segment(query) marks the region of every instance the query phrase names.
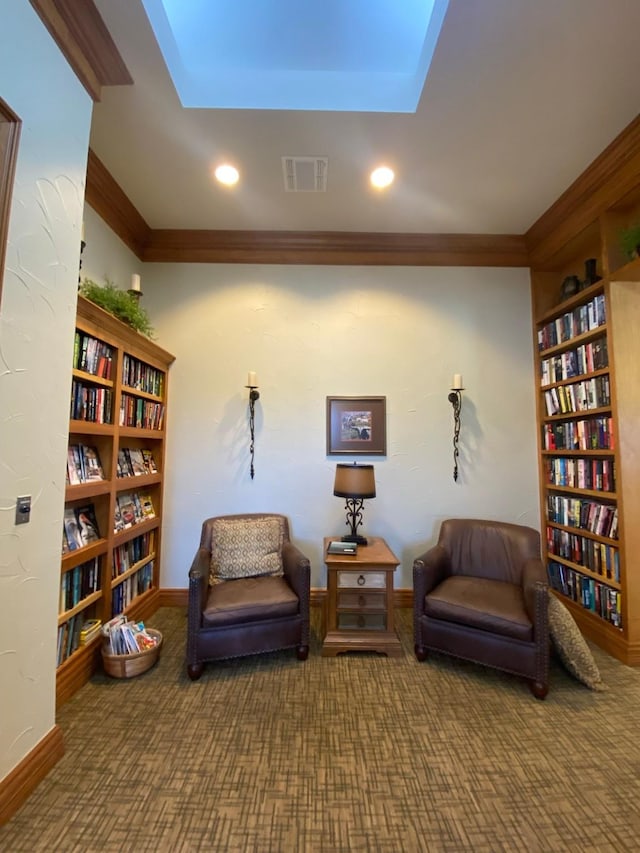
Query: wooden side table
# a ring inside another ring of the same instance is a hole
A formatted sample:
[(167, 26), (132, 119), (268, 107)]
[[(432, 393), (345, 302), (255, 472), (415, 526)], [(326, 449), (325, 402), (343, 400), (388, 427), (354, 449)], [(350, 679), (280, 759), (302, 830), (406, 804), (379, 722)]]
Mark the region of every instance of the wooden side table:
[(370, 537), (366, 546), (358, 545), (357, 555), (336, 555), (327, 553), (328, 543), (337, 537), (325, 537), (324, 542), (325, 561), (327, 568), (327, 631), (323, 643), (322, 656), (334, 656), (340, 653), (354, 650), (373, 651), (396, 657), (403, 655), (401, 643), (394, 628), (393, 593), (393, 575), (399, 561), (382, 538)]

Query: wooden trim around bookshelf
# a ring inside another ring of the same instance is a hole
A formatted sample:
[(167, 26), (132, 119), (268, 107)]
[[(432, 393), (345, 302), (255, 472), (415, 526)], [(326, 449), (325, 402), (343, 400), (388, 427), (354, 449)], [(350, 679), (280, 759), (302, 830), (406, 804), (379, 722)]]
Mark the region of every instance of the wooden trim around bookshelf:
[(100, 101), (102, 85), (129, 85), (133, 83), (131, 76), (96, 7), (93, 0), (29, 0), (78, 78), (94, 101)]
[(64, 744), (62, 730), (57, 724), (51, 729), (30, 752), (5, 778), (0, 781), (0, 825), (4, 825), (18, 810), (37, 786), (64, 755)]
[(637, 116), (587, 168), (529, 229), (524, 236), (532, 267), (540, 267), (556, 252), (600, 216), (604, 211), (637, 186), (640, 181), (640, 116)]

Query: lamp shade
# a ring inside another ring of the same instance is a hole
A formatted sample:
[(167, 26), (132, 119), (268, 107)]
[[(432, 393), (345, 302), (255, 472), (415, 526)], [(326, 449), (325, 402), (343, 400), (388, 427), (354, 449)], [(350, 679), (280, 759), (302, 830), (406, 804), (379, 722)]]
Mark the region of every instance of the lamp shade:
[(374, 470), (374, 465), (360, 465), (353, 463), (352, 465), (344, 464), (337, 464), (336, 470), (333, 494), (339, 497), (364, 499), (376, 497)]

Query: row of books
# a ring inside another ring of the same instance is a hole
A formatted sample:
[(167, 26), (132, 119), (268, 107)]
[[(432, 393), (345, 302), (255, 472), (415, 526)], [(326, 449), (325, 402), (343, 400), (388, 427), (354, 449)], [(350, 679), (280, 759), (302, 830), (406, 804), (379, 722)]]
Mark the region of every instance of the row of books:
[(155, 516), (155, 510), (152, 499), (150, 494), (134, 492), (133, 493), (119, 494), (116, 500), (114, 524), (114, 532), (118, 533), (135, 525)]
[(581, 305), (544, 325), (538, 331), (538, 349), (542, 351), (570, 340), (575, 337), (598, 328), (606, 323), (606, 308), (604, 295), (600, 294), (585, 304)]
[(133, 448), (123, 448), (118, 452), (117, 465), (117, 477), (139, 476), (147, 474), (154, 474), (158, 472), (157, 466), (151, 450), (145, 448), (141, 449)]
[(594, 409), (607, 407), (611, 404), (609, 375), (606, 374), (566, 385), (553, 387), (544, 392), (544, 397), (547, 415), (552, 416), (560, 414), (566, 414)]
[(546, 423), (543, 428), (543, 443), (546, 450), (590, 450), (594, 449), (613, 450), (614, 446), (613, 418), (609, 417), (598, 416), (582, 420), (555, 421), (551, 423)]
[(605, 538), (618, 539), (618, 508), (611, 504), (605, 504), (594, 501), (560, 495), (550, 494), (547, 497), (547, 520), (554, 523), (569, 527), (579, 528)]
[(562, 381), (573, 377), (590, 373), (608, 367), (608, 352), (606, 338), (603, 338), (584, 344), (573, 350), (569, 350), (559, 355), (541, 361), (540, 366), (542, 386)]
[(113, 549), (112, 576), (112, 580), (128, 571), (132, 566), (154, 553), (155, 547), (155, 530), (152, 530), (125, 543)]
[(87, 620), (84, 613), (78, 613), (58, 627), (57, 650), (57, 667), (80, 647), (87, 644), (101, 634), (101, 619), (92, 618)]
[(126, 353), (123, 354), (122, 377), (122, 384), (131, 388), (145, 392), (159, 397), (163, 397), (164, 385), (164, 373), (161, 371), (141, 361)]
[(120, 613), (126, 609), (134, 600), (138, 596), (142, 594), (151, 588), (153, 581), (154, 562), (153, 560), (146, 564), (138, 571), (126, 578), (112, 589), (112, 612)]
[(552, 560), (548, 567), (550, 585), (586, 609), (598, 615), (618, 628), (622, 628), (621, 593), (615, 589), (607, 585), (556, 562)]
[(96, 423), (112, 424), (112, 404), (113, 394), (110, 388), (88, 385), (73, 378), (72, 383), (70, 414), (70, 419)]
[(550, 554), (563, 558), (583, 567), (587, 568), (606, 579), (620, 582), (620, 565), (618, 548), (581, 535), (549, 526), (546, 528), (547, 548)]
[(112, 373), (113, 351), (108, 344), (76, 329), (74, 343), (73, 367), (101, 378), (111, 379)]
[(609, 459), (572, 457), (555, 457), (545, 461), (547, 483), (556, 486), (611, 492), (616, 490), (615, 482), (614, 461)]
[(73, 444), (68, 446), (67, 473), (67, 483), (74, 485), (88, 482), (104, 480), (104, 474), (98, 453), (97, 448), (82, 444)]
[(165, 406), (162, 404), (124, 394), (121, 395), (120, 408), (119, 425), (138, 428), (161, 430), (163, 426)]
[(63, 554), (82, 548), (101, 538), (93, 504), (88, 504), (76, 507), (66, 506), (64, 510), (62, 549)]
[(61, 578), (59, 608), (59, 612), (63, 613), (71, 609), (83, 600), (100, 589), (100, 573), (98, 557), (96, 557), (64, 573)]

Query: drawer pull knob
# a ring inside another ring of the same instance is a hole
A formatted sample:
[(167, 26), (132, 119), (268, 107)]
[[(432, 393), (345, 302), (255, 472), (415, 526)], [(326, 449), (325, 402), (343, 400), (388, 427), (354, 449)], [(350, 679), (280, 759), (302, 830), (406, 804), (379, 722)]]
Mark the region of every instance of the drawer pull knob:
[(366, 624), (365, 616), (361, 615), (358, 618), (358, 624), (360, 628), (364, 628)]
[(364, 607), (366, 603), (366, 599), (364, 595), (359, 595), (358, 599), (359, 605), (360, 607)]
[(358, 578), (357, 583), (361, 586), (365, 585), (366, 580), (364, 576), (364, 575), (361, 574)]

